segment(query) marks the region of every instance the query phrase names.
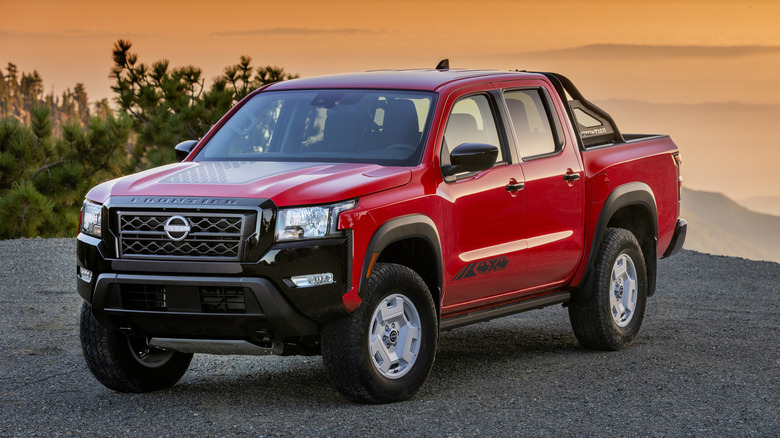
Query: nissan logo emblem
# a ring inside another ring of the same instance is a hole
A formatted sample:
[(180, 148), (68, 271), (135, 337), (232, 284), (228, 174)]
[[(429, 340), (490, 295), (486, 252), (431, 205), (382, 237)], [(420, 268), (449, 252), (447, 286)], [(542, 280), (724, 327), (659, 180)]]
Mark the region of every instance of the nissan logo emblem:
[(169, 218), (164, 225), (164, 231), (169, 238), (174, 241), (180, 241), (186, 238), (191, 230), (191, 227), (187, 219), (178, 215), (176, 215)]

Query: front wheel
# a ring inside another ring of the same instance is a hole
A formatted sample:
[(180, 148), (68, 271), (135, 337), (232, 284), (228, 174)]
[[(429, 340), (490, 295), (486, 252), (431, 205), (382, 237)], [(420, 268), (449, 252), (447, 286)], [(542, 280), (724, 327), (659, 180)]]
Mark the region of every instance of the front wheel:
[(607, 228), (595, 262), (593, 273), (594, 279), (590, 297), (584, 300), (574, 300), (569, 303), (569, 315), (573, 330), (580, 344), (586, 348), (602, 350), (619, 350), (631, 344), (638, 333), (644, 316), (647, 298), (647, 275), (644, 257), (636, 237), (629, 230), (617, 228)]
[(361, 305), (349, 316), (324, 326), (321, 337), (323, 360), (327, 372), (337, 389), (350, 399), (364, 403), (386, 403), (405, 400), (413, 396), (425, 381), (433, 365), (438, 340), (438, 323), (434, 303), (428, 288), (418, 274), (409, 268), (400, 265), (379, 263), (375, 266), (369, 279)]
[(80, 327), (80, 335), (82, 348), (88, 367), (97, 380), (105, 386), (115, 391), (140, 393), (170, 388), (181, 378), (188, 368), (193, 355), (168, 351), (150, 346), (144, 336), (128, 336), (117, 330), (111, 330), (100, 325), (93, 315), (91, 305), (84, 303), (81, 310)]

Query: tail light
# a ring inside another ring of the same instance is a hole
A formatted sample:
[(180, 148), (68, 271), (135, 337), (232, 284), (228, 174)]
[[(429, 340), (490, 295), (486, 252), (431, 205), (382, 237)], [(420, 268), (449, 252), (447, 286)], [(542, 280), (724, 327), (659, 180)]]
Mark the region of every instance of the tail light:
[(683, 178), (681, 174), (681, 165), (682, 161), (679, 153), (675, 153), (673, 156), (676, 166), (677, 171), (678, 189), (678, 200), (681, 200), (682, 194)]

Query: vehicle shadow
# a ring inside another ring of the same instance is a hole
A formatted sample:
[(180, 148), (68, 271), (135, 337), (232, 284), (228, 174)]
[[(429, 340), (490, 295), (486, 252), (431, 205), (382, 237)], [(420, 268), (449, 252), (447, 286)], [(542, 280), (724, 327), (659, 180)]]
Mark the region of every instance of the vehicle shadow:
[[(418, 398), (435, 399), (452, 391), (453, 387), (485, 387), (487, 382), (513, 378), (519, 371), (530, 372), (550, 363), (555, 363), (560, 357), (590, 354), (581, 348), (568, 327), (559, 325), (538, 327), (518, 327), (516, 323), (490, 323), (442, 332), (433, 371)], [(276, 406), (292, 406), (304, 410), (314, 407), (340, 406), (352, 404), (336, 391), (324, 370), (321, 357), (212, 357), (207, 364), (199, 362), (196, 357), (192, 368), (181, 382), (169, 391), (171, 395), (185, 397), (208, 397), (211, 406), (230, 406), (237, 400), (251, 399), (258, 408)]]

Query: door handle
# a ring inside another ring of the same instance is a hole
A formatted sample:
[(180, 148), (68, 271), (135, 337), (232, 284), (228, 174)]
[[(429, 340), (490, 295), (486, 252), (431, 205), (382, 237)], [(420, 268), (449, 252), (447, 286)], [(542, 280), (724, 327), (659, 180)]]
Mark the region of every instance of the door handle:
[(572, 182), (577, 180), (580, 179), (580, 175), (577, 173), (568, 173), (563, 176), (564, 181), (568, 182)]
[(518, 183), (511, 183), (506, 186), (506, 191), (512, 192), (513, 191), (523, 190), (525, 186), (526, 185), (522, 182)]

